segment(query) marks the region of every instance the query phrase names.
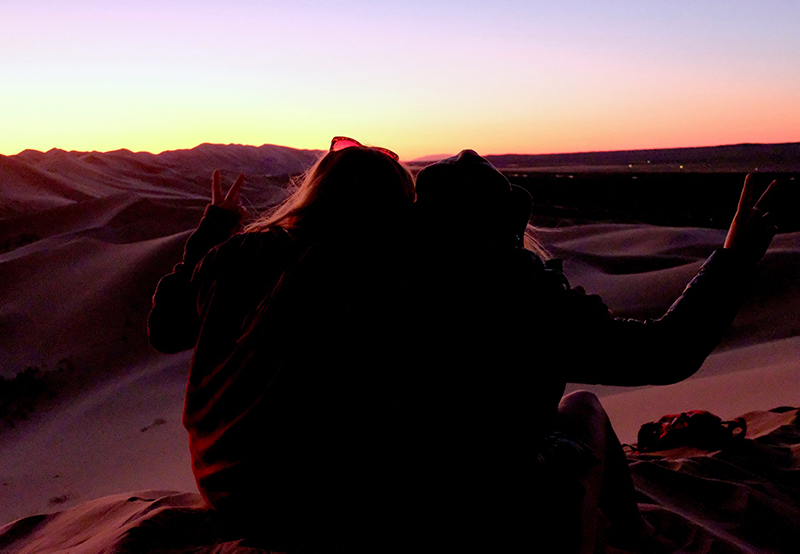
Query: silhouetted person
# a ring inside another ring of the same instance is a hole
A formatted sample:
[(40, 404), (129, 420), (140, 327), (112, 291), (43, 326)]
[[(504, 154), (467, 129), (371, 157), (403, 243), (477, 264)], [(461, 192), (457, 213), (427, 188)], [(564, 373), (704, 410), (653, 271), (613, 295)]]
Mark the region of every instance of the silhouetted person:
[[(520, 247), (514, 223), (520, 212), (508, 181), (485, 160), (470, 150), (426, 168), (417, 177), (417, 208), (423, 233), (420, 239), (425, 281), (419, 292), (426, 316), (417, 329), (417, 337), (432, 353), (427, 359), (431, 396), (421, 413), (436, 425), (425, 436), (438, 472), (429, 478), (446, 525), (489, 548), (535, 551), (544, 544), (559, 544), (559, 551), (593, 552), (600, 509), (610, 525), (609, 541), (620, 549), (646, 549), (646, 525), (639, 514), (624, 453), (597, 398), (585, 391), (562, 397), (567, 382), (628, 386), (668, 384), (680, 381), (696, 372), (734, 318), (753, 275), (755, 264), (763, 256), (775, 231), (771, 218), (753, 207), (751, 178), (746, 180), (738, 210), (722, 250), (715, 251), (670, 309), (660, 319), (640, 321), (613, 317), (600, 298), (571, 287), (558, 265)], [(764, 196), (775, 196), (774, 184)]]
[(434, 537), (437, 530), (447, 549), (501, 552), (542, 543), (530, 535), (532, 506), (536, 502), (534, 472), (536, 426), (546, 425), (537, 415), (535, 392), (547, 384), (537, 381), (533, 362), (546, 341), (531, 344), (530, 326), (550, 323), (530, 308), (539, 296), (562, 293), (564, 276), (547, 268), (539, 257), (520, 246), (530, 212), (530, 197), (525, 190), (512, 187), (503, 175), (473, 151), (467, 150), (457, 156), (424, 168), (417, 177), (417, 277), (413, 280), (418, 314), (422, 314), (414, 326), (414, 342), (420, 353), (415, 372), (421, 375), (417, 426), (426, 465), (414, 468), (427, 501), (421, 506)]
[(224, 197), (218, 172), (213, 173), (212, 200), (199, 226), (187, 242), (183, 262), (158, 283), (149, 320), (150, 342), (159, 350), (170, 353), (194, 347), (183, 420), (189, 435), (193, 470), (201, 493), (212, 507), (247, 534), (259, 533), (269, 548), (279, 550), (362, 548), (371, 541), (390, 541), (393, 522), (385, 512), (395, 494), (388, 468), (394, 467), (398, 442), (392, 439), (403, 376), (398, 373), (408, 332), (405, 321), (395, 317), (402, 309), (405, 282), (403, 244), (414, 194), (412, 177), (389, 150), (364, 147), (352, 139), (336, 138), (327, 154), (307, 173), (300, 187), (273, 213), (234, 235), (242, 217), (237, 195), (244, 179), (242, 175)]

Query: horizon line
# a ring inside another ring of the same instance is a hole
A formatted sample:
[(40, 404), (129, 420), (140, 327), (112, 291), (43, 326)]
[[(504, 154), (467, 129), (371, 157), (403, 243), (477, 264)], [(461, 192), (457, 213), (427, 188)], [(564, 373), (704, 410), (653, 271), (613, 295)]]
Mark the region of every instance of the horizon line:
[[(777, 146), (800, 145), (800, 140), (792, 142), (747, 142), (693, 146), (683, 146), (595, 150), (535, 153), (523, 152), (509, 152), (497, 154), (479, 154), (484, 157), (519, 156), (560, 156), (590, 154), (602, 154), (678, 150), (690, 150), (748, 146)], [(326, 152), (322, 149), (301, 148), (271, 143), (264, 143), (259, 145), (238, 143), (222, 143), (202, 142), (193, 147), (168, 149), (157, 152), (153, 152), (145, 150), (131, 150), (125, 147), (106, 151), (92, 150), (67, 150), (57, 147), (53, 147), (45, 151), (32, 148), (25, 148), (14, 154), (0, 154), (4, 157), (15, 157), (27, 152), (46, 154), (54, 151), (72, 154), (109, 154), (121, 152), (136, 154), (147, 154), (157, 156), (167, 153), (191, 151), (205, 146), (220, 147), (239, 147), (252, 148), (273, 147), (312, 152)], [(400, 160), (404, 162), (427, 161), (434, 161), (457, 155), (452, 153), (450, 154), (433, 154), (418, 156), (414, 158)]]

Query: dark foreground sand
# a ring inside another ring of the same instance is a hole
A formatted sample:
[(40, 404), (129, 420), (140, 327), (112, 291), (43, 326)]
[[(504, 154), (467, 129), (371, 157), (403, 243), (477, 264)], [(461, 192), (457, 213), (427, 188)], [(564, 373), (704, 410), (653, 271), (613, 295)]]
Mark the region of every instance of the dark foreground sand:
[[(158, 278), (179, 260), (184, 241), (207, 203), (210, 172), (218, 166), (231, 180), (240, 169), (250, 175), (243, 192), (252, 214), (282, 197), (286, 174), (300, 172), (315, 154), (274, 147), (203, 147), (190, 151), (163, 154), (34, 152), (0, 158), (0, 375), (9, 380), (30, 367), (32, 387), (2, 401), (0, 440), (0, 526), (0, 552), (46, 552), (157, 551), (171, 544), (176, 552), (247, 552), (242, 545), (226, 540), (214, 519), (201, 505), (190, 470), (185, 433), (179, 421), (190, 353), (166, 356), (149, 349), (144, 332), (150, 296)], [(599, 394), (624, 442), (633, 442), (639, 426), (664, 414), (703, 408), (728, 419), (750, 412), (748, 439), (733, 450), (632, 457), (632, 466), (645, 514), (675, 552), (793, 552), (800, 538), (796, 451), (800, 450), (796, 411), (772, 413), (773, 408), (800, 404), (800, 233), (778, 235), (762, 264), (759, 282), (722, 344), (694, 378), (670, 387), (630, 389), (587, 387)], [(570, 281), (602, 296), (618, 314), (642, 318), (660, 316), (713, 249), (722, 245), (723, 230), (604, 224), (539, 230), (540, 239), (564, 262)]]
[[(797, 409), (779, 412), (753, 412), (745, 415), (749, 428), (748, 437), (721, 451), (707, 452), (688, 448), (630, 456), (631, 467), (643, 516), (658, 531), (658, 551), (689, 553), (727, 552), (735, 553), (795, 552), (800, 536), (800, 483), (795, 476), (800, 468), (800, 432)], [(146, 490), (121, 493), (91, 500), (69, 509), (20, 519), (0, 528), (0, 551), (19, 553), (66, 552), (78, 554), (104, 552), (238, 553), (265, 552), (255, 541), (235, 538), (195, 492)]]

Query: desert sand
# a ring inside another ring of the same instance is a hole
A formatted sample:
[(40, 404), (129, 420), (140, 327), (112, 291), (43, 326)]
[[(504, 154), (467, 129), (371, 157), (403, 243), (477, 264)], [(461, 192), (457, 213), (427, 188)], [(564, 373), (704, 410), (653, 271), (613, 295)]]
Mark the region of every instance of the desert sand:
[[(16, 156), (0, 156), (0, 371), (5, 389), (25, 381), (16, 375), (28, 369), (28, 386), (3, 399), (0, 427), (0, 551), (18, 552), (157, 551), (154, 545), (176, 552), (247, 552), (249, 547), (220, 533), (212, 514), (203, 508), (190, 469), (186, 434), (180, 422), (184, 389), (191, 353), (164, 356), (147, 345), (145, 322), (156, 281), (180, 260), (183, 245), (208, 200), (211, 169), (218, 168), (231, 180), (240, 170), (249, 175), (242, 192), (249, 213), (261, 212), (284, 195), (287, 176), (301, 172), (317, 153), (272, 146), (256, 147), (203, 145), (195, 149), (155, 155), (125, 151), (94, 153), (26, 151)], [(748, 438), (736, 452), (675, 452), (630, 457), (645, 515), (676, 552), (782, 552), (782, 545), (800, 539), (800, 491), (792, 475), (800, 442), (796, 410), (769, 412), (775, 408), (800, 404), (800, 233), (778, 234), (761, 265), (758, 282), (723, 341), (695, 376), (674, 386), (627, 389), (572, 384), (568, 390), (587, 388), (600, 396), (623, 443), (634, 443), (639, 425), (670, 413), (702, 408), (727, 419), (748, 414)], [(640, 318), (661, 316), (710, 253), (724, 242), (724, 230), (605, 223), (532, 229), (553, 255), (563, 259), (569, 282), (601, 296), (617, 315)]]

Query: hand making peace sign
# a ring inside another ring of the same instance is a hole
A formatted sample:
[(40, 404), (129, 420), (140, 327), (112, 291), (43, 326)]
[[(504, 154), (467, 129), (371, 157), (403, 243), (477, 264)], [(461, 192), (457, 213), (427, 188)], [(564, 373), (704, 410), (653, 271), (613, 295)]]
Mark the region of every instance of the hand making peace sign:
[(236, 213), (240, 216), (240, 220), (246, 216), (246, 210), (242, 205), (239, 196), (239, 192), (245, 180), (245, 175), (241, 173), (226, 194), (223, 195), (221, 180), (221, 175), (219, 170), (214, 170), (212, 178), (212, 205), (216, 206), (234, 213)]
[(784, 205), (786, 188), (784, 183), (780, 181), (773, 181), (757, 202), (753, 201), (755, 188), (754, 183), (755, 179), (753, 174), (747, 174), (737, 210), (725, 241), (724, 247), (736, 249), (742, 252), (754, 262), (759, 261), (765, 253), (778, 229), (774, 222), (781, 216), (781, 212), (792, 208)]

